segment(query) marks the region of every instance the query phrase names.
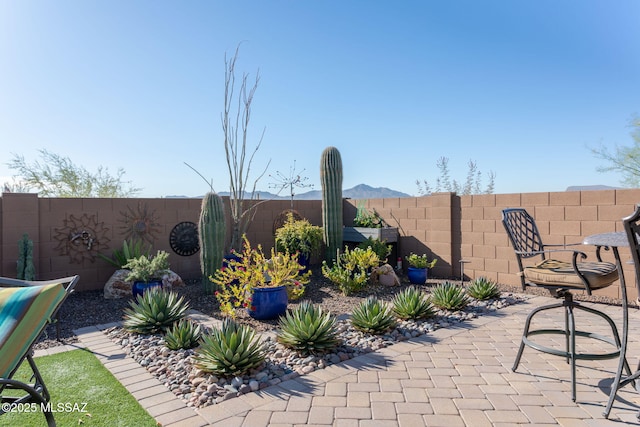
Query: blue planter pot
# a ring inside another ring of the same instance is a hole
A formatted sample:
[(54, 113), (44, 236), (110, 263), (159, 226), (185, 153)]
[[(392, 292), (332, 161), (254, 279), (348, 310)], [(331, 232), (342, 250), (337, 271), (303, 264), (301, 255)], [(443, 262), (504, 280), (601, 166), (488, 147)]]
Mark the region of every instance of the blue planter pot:
[(298, 258), (298, 262), (304, 269), (299, 273), (305, 273), (308, 271), (310, 263), (310, 256), (305, 254), (300, 253)]
[(141, 297), (145, 291), (151, 288), (158, 287), (162, 287), (163, 284), (161, 279), (156, 279), (148, 282), (138, 281), (134, 281), (132, 287), (132, 292), (134, 300), (137, 301), (139, 296)]
[(422, 268), (408, 267), (407, 273), (410, 283), (418, 285), (422, 285), (426, 283), (428, 268)]
[(273, 319), (285, 313), (288, 305), (288, 298), (286, 286), (280, 286), (278, 287), (256, 288), (253, 289), (252, 301), (250, 307), (248, 308), (248, 312), (251, 317), (258, 320), (264, 320)]

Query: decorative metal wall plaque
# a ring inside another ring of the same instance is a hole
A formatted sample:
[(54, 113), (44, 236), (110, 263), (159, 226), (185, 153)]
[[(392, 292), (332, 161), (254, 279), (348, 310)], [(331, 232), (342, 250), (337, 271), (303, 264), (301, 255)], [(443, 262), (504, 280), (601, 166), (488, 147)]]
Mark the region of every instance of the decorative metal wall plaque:
[(128, 206), (128, 212), (120, 212), (122, 218), (118, 221), (123, 224), (120, 227), (122, 234), (126, 240), (143, 240), (152, 244), (161, 230), (160, 226), (155, 215), (155, 211), (149, 212), (147, 205), (140, 203), (136, 210)]
[(170, 246), (175, 253), (182, 256), (190, 256), (198, 252), (200, 248), (199, 243), (197, 225), (192, 222), (182, 222), (174, 226), (170, 233), (169, 238)]
[(108, 249), (107, 243), (111, 240), (106, 236), (108, 231), (103, 222), (98, 223), (95, 215), (83, 214), (80, 218), (70, 215), (67, 219), (63, 219), (63, 228), (56, 228), (54, 238), (58, 243), (56, 247), (60, 255), (68, 255), (71, 263), (81, 264), (84, 259), (94, 262), (97, 254), (102, 249)]

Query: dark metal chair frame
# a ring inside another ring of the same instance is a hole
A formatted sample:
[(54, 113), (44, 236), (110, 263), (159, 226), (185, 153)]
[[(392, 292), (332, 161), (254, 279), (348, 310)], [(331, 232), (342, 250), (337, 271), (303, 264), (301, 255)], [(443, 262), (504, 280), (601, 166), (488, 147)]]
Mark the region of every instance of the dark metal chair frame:
[[(502, 210), (502, 221), (508, 236), (514, 248), (520, 272), (521, 282), (523, 291), (528, 286), (540, 287), (548, 290), (556, 298), (563, 298), (563, 302), (546, 305), (536, 308), (527, 316), (520, 346), (512, 370), (517, 371), (525, 346), (549, 354), (564, 357), (571, 366), (572, 400), (576, 402), (576, 360), (600, 360), (616, 358), (620, 357), (621, 342), (616, 325), (612, 319), (606, 314), (590, 307), (585, 306), (574, 300), (570, 289), (577, 289), (572, 286), (566, 286), (542, 283), (534, 283), (525, 278), (523, 259), (538, 257), (542, 260), (549, 259), (553, 253), (572, 252), (571, 262), (574, 272), (581, 280), (587, 294), (591, 295), (592, 287), (588, 279), (580, 270), (580, 260), (584, 260), (588, 257), (584, 252), (567, 247), (582, 244), (555, 245), (547, 245), (543, 243), (534, 219), (523, 208), (511, 208)], [(581, 310), (602, 318), (609, 324), (612, 332), (612, 337), (602, 335), (587, 331), (577, 330), (574, 318), (574, 310)], [(541, 329), (531, 329), (531, 323), (535, 315), (545, 311), (559, 308), (564, 308), (564, 329), (545, 328)], [(604, 353), (577, 353), (575, 343), (577, 337), (584, 337), (601, 341), (613, 345), (615, 350)], [(542, 345), (535, 342), (528, 337), (543, 334), (557, 334), (566, 336), (564, 349), (554, 348)], [(599, 246), (596, 255), (597, 261), (603, 263)], [(629, 372), (629, 367), (625, 360), (625, 369)], [(606, 263), (612, 267), (611, 263)]]
[[(0, 402), (12, 404), (29, 404), (34, 403), (47, 410), (42, 411), (47, 423), (48, 427), (55, 427), (56, 425), (53, 414), (47, 404), (50, 400), (50, 394), (33, 358), (33, 352), (32, 347), (37, 339), (36, 338), (24, 355), (21, 360), (13, 370), (8, 378), (0, 378)], [(46, 281), (27, 281), (3, 277), (0, 277), (0, 287), (11, 287), (42, 286), (52, 284), (63, 284), (65, 291), (64, 299), (59, 303), (57, 309), (51, 314), (51, 319), (57, 318), (58, 311), (68, 296), (73, 292), (76, 285), (79, 280), (79, 275), (59, 279)], [(25, 360), (28, 364), (32, 372), (31, 383), (28, 384), (12, 378)], [(24, 392), (25, 394), (18, 396), (3, 396), (4, 390), (19, 390)], [(50, 323), (45, 323), (41, 330), (35, 336), (40, 337)], [(5, 413), (3, 405), (0, 415)]]

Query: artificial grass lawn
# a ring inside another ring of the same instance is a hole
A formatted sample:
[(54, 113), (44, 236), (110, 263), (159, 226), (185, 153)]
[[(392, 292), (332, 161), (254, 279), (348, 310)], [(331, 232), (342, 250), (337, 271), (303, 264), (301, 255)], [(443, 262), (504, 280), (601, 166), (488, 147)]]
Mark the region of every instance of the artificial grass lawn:
[[(139, 404), (135, 399), (103, 365), (95, 356), (88, 351), (82, 349), (35, 358), (36, 364), (51, 395), (51, 408), (62, 411), (53, 413), (57, 426), (61, 427), (72, 426), (103, 427), (157, 426), (156, 422)], [(46, 419), (39, 409), (34, 413), (10, 413), (0, 416), (0, 426), (46, 426)], [(25, 360), (15, 378), (28, 383), (30, 370)]]

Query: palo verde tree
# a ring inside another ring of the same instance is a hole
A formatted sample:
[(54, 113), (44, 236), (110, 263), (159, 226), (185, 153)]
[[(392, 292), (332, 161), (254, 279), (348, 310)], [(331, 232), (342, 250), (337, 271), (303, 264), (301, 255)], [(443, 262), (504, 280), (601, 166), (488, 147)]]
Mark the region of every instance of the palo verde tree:
[(597, 157), (608, 162), (608, 166), (601, 166), (596, 169), (600, 172), (608, 172), (613, 171), (622, 173), (621, 183), (624, 187), (635, 188), (640, 187), (640, 116), (635, 116), (630, 121), (630, 127), (632, 127), (631, 136), (634, 143), (630, 146), (616, 146), (614, 153), (610, 152), (607, 148), (601, 145), (599, 148), (591, 148), (592, 153)]
[(440, 191), (454, 192), (460, 195), (481, 194), (491, 194), (494, 192), (495, 180), (495, 174), (492, 170), (488, 174), (489, 183), (482, 190), (482, 174), (478, 169), (476, 162), (470, 160), (468, 163), (468, 170), (466, 179), (463, 184), (450, 177), (448, 165), (449, 159), (446, 157), (440, 157), (437, 161), (437, 166), (440, 172), (440, 176), (436, 180), (435, 187), (433, 190), (427, 180), (416, 180), (419, 195), (428, 195), (434, 192), (442, 192)]
[(124, 170), (119, 168), (115, 176), (111, 175), (107, 168), (99, 167), (97, 171), (93, 173), (84, 168), (73, 163), (70, 158), (61, 156), (42, 148), (39, 152), (43, 162), (28, 163), (23, 156), (14, 154), (12, 159), (7, 165), (19, 173), (16, 177), (21, 186), (21, 190), (33, 190), (46, 197), (99, 197), (103, 198), (122, 197), (127, 197), (137, 194), (141, 189), (132, 187), (130, 182), (123, 181)]

